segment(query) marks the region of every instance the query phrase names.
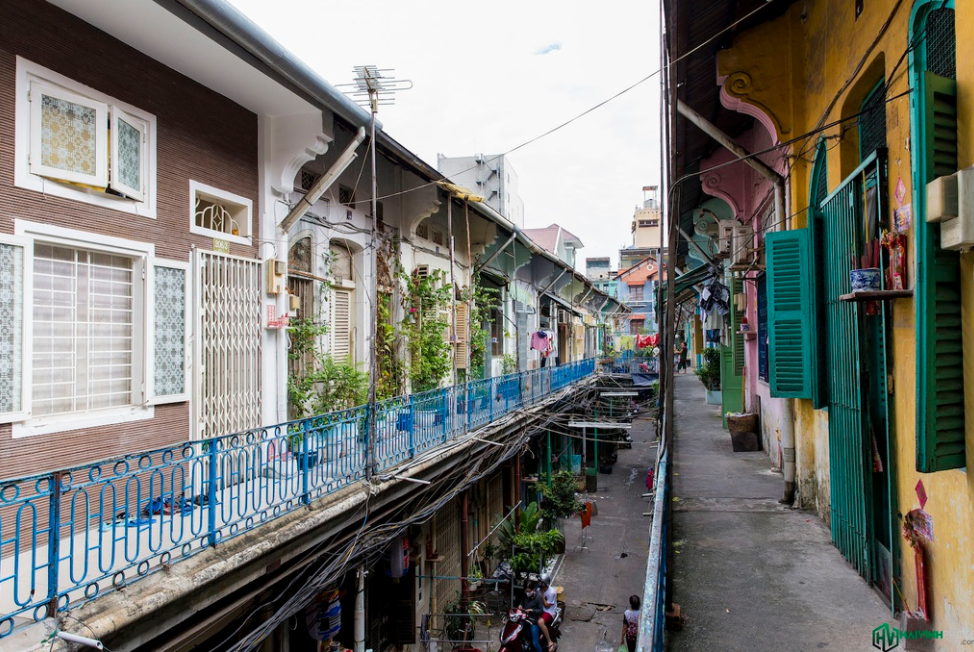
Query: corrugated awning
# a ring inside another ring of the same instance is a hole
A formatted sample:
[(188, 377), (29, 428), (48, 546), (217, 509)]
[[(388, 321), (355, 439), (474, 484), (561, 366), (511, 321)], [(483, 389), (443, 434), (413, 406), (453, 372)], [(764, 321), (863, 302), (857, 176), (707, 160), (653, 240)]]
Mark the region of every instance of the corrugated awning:
[(634, 313), (630, 316), (631, 320), (645, 320), (646, 318), (646, 314), (642, 313)]

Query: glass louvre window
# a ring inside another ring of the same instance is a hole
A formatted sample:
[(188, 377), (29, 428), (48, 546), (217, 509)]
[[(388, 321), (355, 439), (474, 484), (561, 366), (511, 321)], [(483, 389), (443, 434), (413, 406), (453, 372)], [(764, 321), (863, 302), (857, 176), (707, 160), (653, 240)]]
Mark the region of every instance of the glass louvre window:
[(35, 416), (53, 415), (131, 405), (133, 401), (134, 311), (133, 260), (122, 256), (37, 243), (34, 248), (33, 279), (33, 344), (32, 411)]

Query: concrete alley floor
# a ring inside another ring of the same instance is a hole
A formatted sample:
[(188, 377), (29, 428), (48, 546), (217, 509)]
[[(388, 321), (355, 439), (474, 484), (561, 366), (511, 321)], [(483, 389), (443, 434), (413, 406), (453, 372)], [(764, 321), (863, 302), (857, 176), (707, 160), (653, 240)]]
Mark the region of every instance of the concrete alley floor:
[[(815, 514), (778, 505), (783, 483), (781, 474), (773, 471), (765, 452), (733, 453), (728, 432), (722, 428), (719, 406), (705, 405), (702, 383), (691, 374), (676, 377), (676, 438), (674, 450), (672, 600), (680, 604), (687, 623), (682, 631), (666, 633), (670, 652), (699, 651), (746, 652), (852, 652), (871, 650), (872, 629), (891, 620), (889, 611), (832, 544), (828, 528)], [(579, 550), (580, 519), (566, 521), (567, 552), (553, 582), (565, 587), (567, 615), (559, 652), (594, 652), (604, 630), (612, 647), (618, 647), (623, 613), (631, 594), (643, 595), (649, 538), (650, 504), (643, 501), (646, 469), (656, 458), (654, 423), (644, 416), (633, 421), (633, 449), (621, 450), (612, 474), (599, 476), (599, 489), (585, 498), (596, 502), (598, 511), (586, 533), (586, 550)]]
[(567, 551), (552, 583), (565, 587), (567, 619), (563, 626), (559, 652), (594, 652), (602, 631), (607, 631), (607, 639), (614, 649), (618, 647), (622, 624), (623, 611), (628, 608), (628, 597), (634, 594), (643, 595), (651, 519), (641, 515), (651, 510), (651, 505), (642, 499), (648, 467), (655, 463), (656, 453), (655, 425), (643, 412), (634, 418), (631, 432), (633, 448), (618, 450), (618, 459), (611, 473), (598, 475), (598, 490), (582, 498), (596, 502), (598, 514), (593, 516), (590, 527), (585, 529), (586, 549), (578, 548), (581, 531), (580, 519), (576, 517), (565, 523)]
[(733, 453), (729, 433), (722, 428), (719, 406), (705, 405), (703, 385), (690, 374), (676, 378), (675, 412), (677, 416), (673, 472), (673, 545), (672, 600), (680, 605), (687, 622), (682, 631), (668, 633), (668, 649), (674, 652), (709, 650), (728, 652), (828, 651), (847, 652), (872, 650), (871, 630), (886, 622), (892, 623), (889, 610), (831, 543), (829, 530), (816, 514), (779, 506), (783, 485), (782, 475), (771, 470), (766, 452)]

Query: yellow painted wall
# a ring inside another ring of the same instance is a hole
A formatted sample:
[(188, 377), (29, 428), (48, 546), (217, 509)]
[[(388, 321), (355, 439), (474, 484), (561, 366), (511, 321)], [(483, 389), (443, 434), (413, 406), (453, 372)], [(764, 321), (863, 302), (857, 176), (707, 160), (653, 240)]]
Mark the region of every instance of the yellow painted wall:
[[(912, 3), (903, 1), (884, 36), (876, 38), (897, 3), (893, 0), (865, 2), (865, 11), (856, 21), (853, 2), (826, 0), (793, 4), (784, 16), (737, 36), (731, 49), (723, 51), (718, 59), (718, 74), (727, 78), (727, 91), (767, 112), (779, 130), (779, 140), (788, 140), (858, 111), (864, 97), (882, 77), (889, 76), (907, 46)], [(933, 621), (930, 628), (944, 631), (937, 650), (970, 650), (961, 641), (974, 639), (974, 252), (962, 255), (968, 472), (962, 469), (922, 475), (915, 470), (915, 307), (912, 298), (893, 301), (891, 426), (897, 487), (895, 510), (900, 514), (919, 506), (914, 487), (921, 479), (930, 498), (925, 508), (933, 517), (935, 541), (927, 546), (927, 569)], [(812, 409), (809, 401), (798, 400), (795, 406), (799, 489), (816, 497), (803, 496), (803, 508), (812, 505), (828, 521), (828, 411)], [(960, 152), (960, 167), (974, 165), (974, 2), (956, 1)], [(906, 203), (912, 203), (910, 136), (911, 101), (908, 96), (887, 103), (889, 163), (889, 196), (892, 204), (897, 180), (902, 179), (908, 190)], [(828, 146), (828, 185), (831, 192), (859, 163), (855, 121), (824, 131)], [(789, 182), (791, 214), (807, 208), (809, 179), (816, 137), (791, 146), (793, 168)], [(917, 607), (913, 553), (898, 534), (901, 557), (902, 593), (911, 609)], [(892, 81), (889, 97), (909, 89), (909, 61), (904, 59)], [(908, 250), (910, 288), (915, 286), (915, 253)], [(794, 219), (792, 228), (805, 227), (804, 212)]]

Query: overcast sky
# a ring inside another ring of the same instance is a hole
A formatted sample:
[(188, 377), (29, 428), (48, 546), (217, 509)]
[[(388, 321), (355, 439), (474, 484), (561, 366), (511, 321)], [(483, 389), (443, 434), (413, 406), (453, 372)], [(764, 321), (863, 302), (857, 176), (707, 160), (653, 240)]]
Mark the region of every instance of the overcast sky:
[[(413, 88), (398, 95), (394, 106), (380, 108), (379, 117), (387, 133), (435, 168), (438, 153), (448, 156), (504, 153), (536, 137), (600, 103), (659, 69), (659, 2), (624, 0), (593, 2), (538, 0), (499, 0), (484, 3), (426, 0), (367, 0), (333, 3), (316, 0), (230, 0), (233, 4), (333, 85), (351, 82), (356, 64), (392, 68), (394, 77), (413, 81)], [(619, 247), (631, 243), (630, 225), (635, 207), (643, 201), (643, 185), (660, 185), (659, 75), (565, 127), (508, 155), (519, 178), (527, 228), (559, 223), (584, 241), (577, 265), (583, 269), (585, 257), (610, 256), (616, 266)]]

